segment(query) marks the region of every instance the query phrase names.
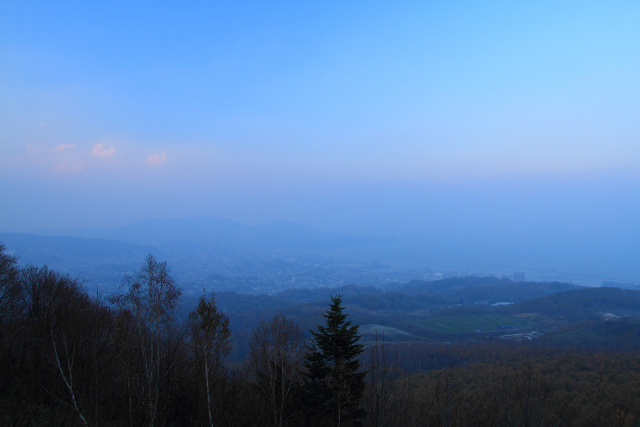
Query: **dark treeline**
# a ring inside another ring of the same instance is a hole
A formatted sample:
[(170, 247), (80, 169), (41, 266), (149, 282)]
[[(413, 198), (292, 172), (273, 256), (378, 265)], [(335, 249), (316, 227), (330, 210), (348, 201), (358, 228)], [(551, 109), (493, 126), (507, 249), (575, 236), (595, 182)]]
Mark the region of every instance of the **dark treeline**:
[(18, 267), (15, 258), (6, 254), (0, 244), (0, 367), (0, 425), (92, 425), (96, 426), (237, 425), (360, 425), (365, 418), (361, 403), (365, 385), (359, 357), (362, 351), (357, 330), (342, 312), (341, 296), (334, 297), (325, 315), (326, 326), (319, 326), (312, 340), (305, 340), (302, 331), (282, 314), (256, 325), (250, 342), (250, 355), (243, 367), (229, 368), (223, 363), (231, 348), (229, 318), (217, 309), (213, 295), (203, 295), (184, 323), (177, 322), (174, 314), (180, 298), (180, 291), (169, 273), (168, 266), (149, 255), (138, 272), (123, 279), (122, 294), (104, 301), (98, 296), (90, 297), (75, 279), (43, 267)]
[(232, 366), (224, 363), (231, 349), (229, 317), (217, 309), (213, 295), (203, 295), (184, 323), (176, 321), (175, 312), (181, 294), (166, 265), (149, 256), (136, 274), (124, 278), (121, 295), (105, 300), (89, 296), (78, 281), (44, 267), (18, 267), (16, 261), (0, 247), (0, 425), (184, 426), (227, 425), (368, 425), (372, 426), (419, 425), (604, 425), (637, 425), (640, 418), (640, 353), (588, 353), (582, 350), (562, 351), (541, 347), (494, 344), (455, 346), (414, 343), (385, 343), (384, 336), (377, 336), (366, 348), (359, 343), (358, 328), (347, 319), (340, 296), (333, 297), (324, 316), (324, 323), (307, 335), (289, 318), (279, 313), (254, 325), (246, 361)]

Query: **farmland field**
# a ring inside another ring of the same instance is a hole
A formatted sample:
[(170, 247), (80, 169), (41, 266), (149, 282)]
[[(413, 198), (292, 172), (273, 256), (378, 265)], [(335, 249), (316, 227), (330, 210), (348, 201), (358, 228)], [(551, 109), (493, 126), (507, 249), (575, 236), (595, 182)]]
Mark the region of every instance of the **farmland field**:
[(413, 323), (420, 328), (441, 333), (454, 334), (462, 334), (475, 333), (476, 331), (489, 332), (507, 331), (514, 328), (531, 326), (532, 323), (524, 319), (513, 316), (498, 314), (487, 314), (485, 315), (476, 315), (419, 319), (415, 320)]

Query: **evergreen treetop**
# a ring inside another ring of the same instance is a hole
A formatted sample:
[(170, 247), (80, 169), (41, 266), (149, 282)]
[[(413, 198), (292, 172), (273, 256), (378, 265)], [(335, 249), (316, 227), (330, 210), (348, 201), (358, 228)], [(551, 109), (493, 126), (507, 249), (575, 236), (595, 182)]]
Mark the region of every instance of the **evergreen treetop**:
[(343, 313), (342, 296), (338, 295), (331, 298), (330, 308), (324, 316), (326, 320), (326, 326), (317, 326), (317, 331), (310, 331), (313, 344), (303, 363), (306, 369), (305, 382), (309, 405), (318, 413), (332, 420), (335, 425), (354, 423), (364, 415), (359, 407), (365, 385), (364, 380), (365, 373), (360, 371), (360, 361), (358, 357), (363, 351), (364, 346), (359, 343), (358, 326), (347, 320), (347, 315)]

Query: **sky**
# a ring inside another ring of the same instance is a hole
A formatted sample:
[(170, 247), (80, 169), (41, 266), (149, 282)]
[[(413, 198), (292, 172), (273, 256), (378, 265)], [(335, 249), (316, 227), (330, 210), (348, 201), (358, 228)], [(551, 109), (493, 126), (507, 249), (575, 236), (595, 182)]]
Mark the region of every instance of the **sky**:
[[(117, 226), (148, 218), (219, 216), (250, 224), (290, 220), (330, 231), (410, 238), (434, 252), (544, 267), (567, 268), (616, 277), (638, 277), (637, 260), (640, 223), (640, 3), (636, 1), (522, 1), (460, 1), (444, 2), (284, 1), (192, 2), (69, 2), (5, 1), (0, 3), (0, 226), (1, 232)], [(588, 266), (598, 259), (612, 259), (594, 271)]]

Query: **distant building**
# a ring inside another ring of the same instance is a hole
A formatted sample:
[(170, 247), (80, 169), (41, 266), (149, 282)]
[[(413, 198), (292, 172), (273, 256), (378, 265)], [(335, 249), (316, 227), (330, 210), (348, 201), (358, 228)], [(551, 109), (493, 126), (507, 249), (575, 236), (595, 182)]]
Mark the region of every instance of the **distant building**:
[(523, 272), (514, 272), (513, 275), (513, 280), (517, 282), (524, 282), (525, 280), (525, 273)]

